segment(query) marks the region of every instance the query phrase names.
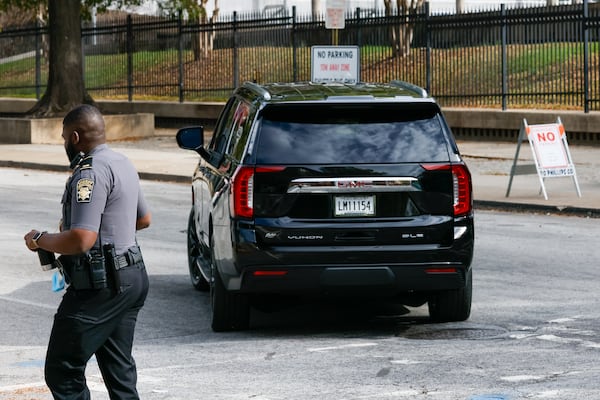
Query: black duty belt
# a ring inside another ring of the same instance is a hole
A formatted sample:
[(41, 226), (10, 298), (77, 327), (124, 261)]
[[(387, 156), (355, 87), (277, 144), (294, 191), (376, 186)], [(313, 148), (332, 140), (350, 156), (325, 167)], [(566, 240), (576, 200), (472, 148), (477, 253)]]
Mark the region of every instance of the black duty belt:
[(137, 252), (137, 253), (128, 252), (124, 253), (126, 254), (116, 256), (116, 261), (119, 263), (114, 267), (118, 270), (126, 267), (131, 266), (143, 261), (141, 253)]
[(119, 255), (121, 256), (117, 256), (116, 259), (118, 261), (118, 265), (115, 265), (115, 268), (118, 270), (126, 267), (130, 265), (129, 262), (128, 257), (125, 255)]

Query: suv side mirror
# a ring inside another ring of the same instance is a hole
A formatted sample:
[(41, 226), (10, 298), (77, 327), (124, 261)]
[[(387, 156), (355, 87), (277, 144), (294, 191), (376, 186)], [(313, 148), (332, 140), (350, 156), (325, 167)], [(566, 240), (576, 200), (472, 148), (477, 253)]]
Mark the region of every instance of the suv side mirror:
[(194, 126), (180, 129), (176, 135), (176, 140), (179, 147), (183, 149), (196, 151), (202, 158), (206, 159), (210, 159), (210, 155), (207, 150), (203, 146), (204, 141), (203, 136), (204, 134), (202, 126)]

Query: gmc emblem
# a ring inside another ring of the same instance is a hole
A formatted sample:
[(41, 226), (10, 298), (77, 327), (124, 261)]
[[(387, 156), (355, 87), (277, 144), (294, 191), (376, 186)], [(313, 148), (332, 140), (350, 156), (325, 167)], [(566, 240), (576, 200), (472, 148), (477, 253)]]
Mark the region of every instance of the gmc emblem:
[(362, 181), (338, 181), (337, 183), (337, 187), (340, 188), (355, 188), (366, 187), (368, 186), (368, 182)]

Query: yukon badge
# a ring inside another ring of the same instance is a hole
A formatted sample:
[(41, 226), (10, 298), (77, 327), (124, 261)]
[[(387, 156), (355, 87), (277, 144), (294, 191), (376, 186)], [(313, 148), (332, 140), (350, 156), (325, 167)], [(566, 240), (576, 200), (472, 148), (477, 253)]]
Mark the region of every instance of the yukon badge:
[(287, 235), (287, 239), (290, 240), (323, 240), (325, 236), (321, 235)]

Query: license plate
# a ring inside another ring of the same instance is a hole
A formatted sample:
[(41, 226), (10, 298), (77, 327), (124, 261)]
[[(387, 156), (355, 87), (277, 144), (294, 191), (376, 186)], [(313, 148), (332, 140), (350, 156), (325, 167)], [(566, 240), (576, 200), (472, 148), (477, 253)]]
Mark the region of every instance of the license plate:
[(334, 216), (375, 216), (375, 196), (335, 196), (335, 209)]

